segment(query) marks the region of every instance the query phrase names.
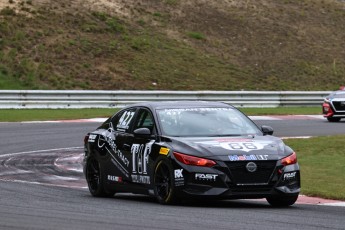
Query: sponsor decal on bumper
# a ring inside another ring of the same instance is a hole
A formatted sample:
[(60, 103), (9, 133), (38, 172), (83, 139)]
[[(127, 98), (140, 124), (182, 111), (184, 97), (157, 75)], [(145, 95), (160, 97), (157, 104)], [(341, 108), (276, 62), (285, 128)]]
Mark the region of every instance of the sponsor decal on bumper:
[(183, 169), (175, 169), (174, 172), (175, 186), (183, 186), (185, 184), (184, 179), (183, 173)]

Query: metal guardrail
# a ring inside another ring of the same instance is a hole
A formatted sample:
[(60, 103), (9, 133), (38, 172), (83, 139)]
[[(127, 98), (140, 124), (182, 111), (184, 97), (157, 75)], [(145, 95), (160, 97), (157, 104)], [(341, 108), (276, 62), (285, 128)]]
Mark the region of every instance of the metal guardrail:
[(112, 91), (90, 90), (0, 90), (0, 109), (13, 109), (36, 108), (120, 108), (130, 104), (146, 101), (190, 100), (221, 101), (239, 107), (252, 107), (305, 106), (319, 106), (330, 91), (142, 91), (128, 90)]

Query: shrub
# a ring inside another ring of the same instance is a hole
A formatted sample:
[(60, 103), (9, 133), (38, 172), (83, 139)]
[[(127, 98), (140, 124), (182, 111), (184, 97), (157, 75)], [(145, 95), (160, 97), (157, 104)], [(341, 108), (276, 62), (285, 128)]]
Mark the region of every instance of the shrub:
[(201, 40), (205, 39), (205, 37), (202, 33), (196, 32), (188, 32), (187, 35), (192, 38), (199, 40)]
[(0, 15), (9, 16), (15, 16), (16, 14), (15, 10), (9, 7), (7, 7), (3, 8), (0, 12)]

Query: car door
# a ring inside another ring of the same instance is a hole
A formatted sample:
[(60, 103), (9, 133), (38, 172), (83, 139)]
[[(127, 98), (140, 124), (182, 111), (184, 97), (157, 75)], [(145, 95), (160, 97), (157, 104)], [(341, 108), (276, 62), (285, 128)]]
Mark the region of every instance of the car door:
[(106, 126), (108, 125), (110, 127), (104, 127), (107, 129), (106, 132), (104, 144), (98, 147), (106, 148), (106, 152), (109, 156), (105, 170), (106, 175), (109, 183), (114, 182), (131, 181), (130, 170), (130, 158), (127, 158), (124, 153), (126, 151), (126, 147), (124, 144), (128, 138), (132, 135), (129, 131), (131, 129), (136, 111), (137, 109), (134, 107), (127, 109), (120, 112), (113, 117)]
[[(134, 119), (132, 131), (130, 136), (125, 140), (124, 145), (126, 148), (124, 152), (127, 159), (131, 159), (130, 165), (132, 182), (138, 184), (142, 184), (146, 185), (151, 184), (151, 181), (149, 167), (149, 157), (152, 151), (152, 147), (155, 141), (156, 128), (153, 116), (150, 110), (146, 108), (140, 108), (137, 114)], [(134, 131), (140, 128), (146, 128), (150, 130), (151, 135), (134, 135)]]

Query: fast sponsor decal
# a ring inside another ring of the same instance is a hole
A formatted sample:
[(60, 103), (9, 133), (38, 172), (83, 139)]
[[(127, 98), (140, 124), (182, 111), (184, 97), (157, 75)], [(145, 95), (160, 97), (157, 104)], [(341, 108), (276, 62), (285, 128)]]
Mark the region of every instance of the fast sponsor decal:
[(166, 155), (169, 153), (170, 149), (169, 148), (161, 147), (159, 153), (159, 154)]
[(211, 181), (216, 181), (216, 178), (219, 176), (216, 174), (209, 174), (199, 173), (195, 173), (195, 180)]
[(253, 155), (232, 155), (228, 156), (230, 161), (245, 161), (262, 160), (268, 160), (269, 155), (255, 155), (251, 154)]
[(88, 140), (88, 142), (93, 143), (94, 143), (97, 136), (96, 134), (90, 134)]
[(121, 182), (123, 182), (122, 177), (115, 176), (111, 175), (107, 175), (107, 179), (110, 181), (123, 183)]
[(295, 179), (296, 175), (296, 172), (291, 172), (293, 173), (285, 173), (283, 178), (285, 182), (286, 179), (287, 180), (291, 180)]
[(149, 155), (151, 152), (152, 146), (155, 141), (151, 140), (150, 142), (144, 145), (145, 144), (133, 144), (131, 148), (132, 160), (132, 181), (136, 183), (139, 183), (150, 184), (150, 180), (148, 176), (139, 176), (142, 175), (147, 175), (147, 170)]
[(184, 182), (183, 169), (176, 169), (174, 170), (175, 186), (183, 186), (184, 184)]

